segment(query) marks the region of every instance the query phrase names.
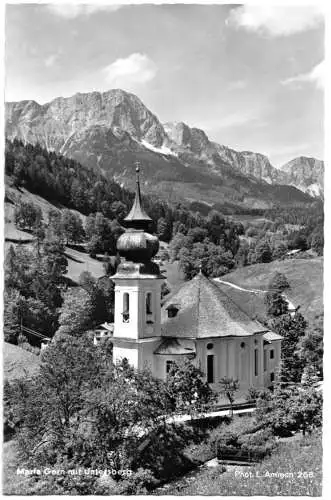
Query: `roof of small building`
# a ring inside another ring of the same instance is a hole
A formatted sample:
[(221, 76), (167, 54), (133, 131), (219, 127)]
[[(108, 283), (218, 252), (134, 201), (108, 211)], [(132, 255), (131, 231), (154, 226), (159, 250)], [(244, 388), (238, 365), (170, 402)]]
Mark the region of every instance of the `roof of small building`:
[[(249, 336), (258, 333), (266, 332), (266, 328), (258, 322), (253, 320), (227, 295), (211, 280), (206, 277), (200, 272), (196, 277), (189, 281), (184, 283), (177, 291), (166, 299), (162, 307), (161, 316), (161, 335), (167, 337), (198, 338), (237, 336)], [(173, 317), (168, 316), (169, 307), (173, 304), (178, 310), (177, 314)]]
[(283, 337), (275, 332), (269, 331), (265, 333), (264, 332), (263, 338), (268, 341), (282, 340)]
[(170, 337), (164, 339), (154, 352), (154, 354), (165, 355), (186, 355), (191, 354), (196, 355), (196, 348), (194, 340), (184, 339), (179, 339)]

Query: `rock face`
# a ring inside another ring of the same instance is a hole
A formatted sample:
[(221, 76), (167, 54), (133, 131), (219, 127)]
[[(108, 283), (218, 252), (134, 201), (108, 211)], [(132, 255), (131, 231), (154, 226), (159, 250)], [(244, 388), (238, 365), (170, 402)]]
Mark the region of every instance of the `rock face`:
[[(119, 89), (77, 95), (67, 98), (57, 98), (43, 105), (30, 101), (6, 103), (6, 135), (9, 139), (18, 138), (25, 142), (38, 143), (42, 146), (78, 160), (83, 164), (130, 186), (134, 183), (131, 167), (137, 159), (144, 165), (144, 177), (148, 180), (151, 192), (171, 196), (177, 199), (201, 200), (207, 202), (232, 204), (257, 208), (266, 208), (276, 203), (308, 202), (310, 197), (292, 186), (299, 186), (309, 193), (306, 184), (300, 177), (300, 172), (306, 172), (307, 168), (301, 169), (295, 164), (296, 175), (292, 174), (291, 166), (278, 170), (273, 167), (266, 156), (251, 152), (239, 152), (211, 141), (203, 130), (190, 127), (182, 122), (170, 122), (162, 125), (156, 116), (134, 95)], [(310, 179), (315, 179), (313, 172), (321, 162), (314, 160), (316, 164), (311, 164)], [(319, 187), (311, 191), (314, 196), (320, 193)]]
[(40, 105), (33, 101), (25, 101), (14, 103), (8, 103), (6, 107), (7, 117), (7, 137), (20, 136), (27, 141), (31, 139), (38, 139), (43, 146), (57, 150), (65, 145), (66, 140), (77, 132), (97, 125), (109, 128), (118, 128), (127, 132), (134, 138), (140, 141), (144, 139), (149, 143), (157, 147), (161, 146), (165, 139), (165, 133), (163, 127), (158, 120), (143, 104), (136, 96), (118, 89), (102, 93), (96, 92), (84, 94), (79, 93), (69, 98), (57, 98), (46, 104)]
[(324, 162), (317, 159), (301, 156), (292, 160), (281, 167), (280, 170), (286, 177), (286, 184), (295, 186), (301, 190), (308, 193), (312, 196), (323, 196), (324, 186)]

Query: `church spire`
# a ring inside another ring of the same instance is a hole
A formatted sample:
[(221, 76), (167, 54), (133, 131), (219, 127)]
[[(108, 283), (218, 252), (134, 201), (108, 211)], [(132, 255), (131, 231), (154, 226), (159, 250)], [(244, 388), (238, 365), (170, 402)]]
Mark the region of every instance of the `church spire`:
[[(139, 164), (136, 165), (136, 193), (134, 202), (131, 210), (127, 217), (123, 220), (123, 225), (126, 226), (126, 230), (119, 238), (117, 242), (117, 249), (120, 256), (125, 258), (126, 261), (146, 264), (147, 262), (151, 263), (151, 259), (155, 256), (159, 248), (159, 241), (156, 235), (149, 234), (148, 229), (153, 221), (144, 210), (142, 206), (139, 177)], [(159, 270), (157, 265), (157, 272), (159, 275)]]
[(140, 187), (140, 182), (139, 177), (140, 167), (139, 162), (136, 162), (136, 188), (135, 199), (133, 205), (129, 214), (125, 217), (123, 221), (126, 226), (135, 229), (142, 229), (147, 230), (152, 220), (147, 214), (143, 208), (142, 203)]

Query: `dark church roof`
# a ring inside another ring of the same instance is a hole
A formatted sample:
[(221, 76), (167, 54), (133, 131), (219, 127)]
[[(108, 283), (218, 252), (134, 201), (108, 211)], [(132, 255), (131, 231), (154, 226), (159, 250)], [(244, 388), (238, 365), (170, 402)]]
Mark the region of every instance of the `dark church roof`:
[(195, 356), (196, 352), (196, 347), (194, 341), (189, 339), (180, 339), (168, 337), (168, 338), (163, 339), (162, 343), (160, 344), (154, 352), (154, 354), (165, 355), (190, 355)]
[[(231, 336), (248, 336), (268, 331), (265, 327), (258, 322), (253, 320), (218, 287), (214, 282), (210, 280), (200, 272), (196, 277), (189, 281), (184, 283), (176, 292), (167, 298), (163, 305), (161, 315), (161, 326), (162, 336), (170, 337), (193, 338), (224, 337)], [(178, 310), (173, 317), (169, 317), (169, 308), (172, 309), (172, 305)]]

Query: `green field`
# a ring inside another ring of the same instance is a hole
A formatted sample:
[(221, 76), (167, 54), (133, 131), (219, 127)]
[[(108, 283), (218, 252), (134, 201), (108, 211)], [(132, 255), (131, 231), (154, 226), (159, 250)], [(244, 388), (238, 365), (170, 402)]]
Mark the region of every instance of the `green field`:
[[(312, 327), (320, 323), (320, 319), (323, 313), (323, 258), (319, 257), (312, 259), (295, 259), (280, 261), (276, 261), (266, 264), (258, 264), (238, 269), (226, 275), (222, 276), (222, 280), (235, 284), (244, 288), (266, 290), (269, 282), (275, 272), (283, 273), (287, 278), (291, 287), (286, 293), (287, 297), (296, 307), (300, 305), (300, 311), (309, 322)], [(251, 316), (261, 317), (265, 315), (264, 295), (241, 291), (224, 284), (218, 284), (221, 288)]]

